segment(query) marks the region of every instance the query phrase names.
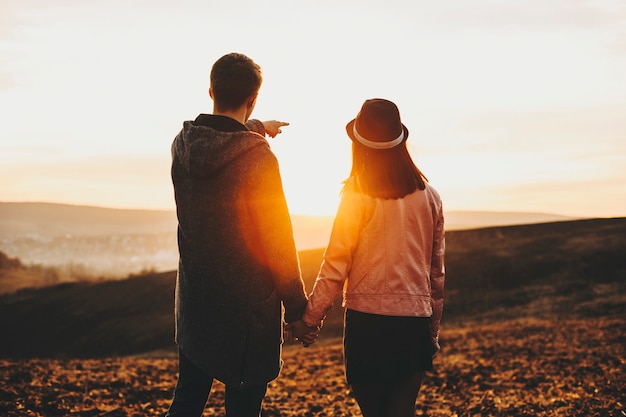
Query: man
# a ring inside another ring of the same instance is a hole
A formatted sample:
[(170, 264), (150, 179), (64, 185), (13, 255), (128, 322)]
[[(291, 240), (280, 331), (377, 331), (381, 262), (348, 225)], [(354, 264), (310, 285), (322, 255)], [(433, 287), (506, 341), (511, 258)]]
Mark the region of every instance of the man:
[(287, 123), (275, 121), (261, 122), (249, 118), (254, 108), (262, 80), (260, 67), (244, 54), (230, 53), (216, 61), (211, 70), (209, 94), (214, 103), (213, 114), (201, 114), (193, 121), (185, 121), (172, 146), (172, 175), (178, 220), (179, 265), (175, 299), (176, 321), (176, 339), (179, 349), (179, 377), (167, 416), (201, 416), (214, 379), (224, 382), (226, 415), (236, 417), (259, 416), (268, 383), (279, 375), (281, 364), (283, 306), (285, 322), (290, 323), (301, 317), (307, 302), (277, 160), (265, 138), (265, 133), (274, 138)]

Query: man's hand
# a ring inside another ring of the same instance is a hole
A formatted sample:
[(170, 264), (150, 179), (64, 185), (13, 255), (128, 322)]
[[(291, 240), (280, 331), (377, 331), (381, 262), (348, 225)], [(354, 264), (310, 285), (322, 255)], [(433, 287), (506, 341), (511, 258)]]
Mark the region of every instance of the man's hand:
[(300, 341), (304, 347), (308, 347), (316, 341), (320, 331), (320, 327), (316, 326), (308, 326), (303, 320), (298, 320), (287, 325), (285, 329), (289, 332), (292, 341), (295, 337), (295, 339)]
[(277, 136), (280, 133), (282, 133), (281, 127), (290, 125), (289, 124), (289, 123), (275, 120), (272, 120), (268, 121), (264, 121), (262, 122), (264, 126), (267, 135), (268, 135), (273, 138)]
[(441, 351), (441, 347), (438, 341), (439, 340), (433, 339), (432, 342), (432, 349), (433, 351), (432, 356), (433, 360), (438, 354)]

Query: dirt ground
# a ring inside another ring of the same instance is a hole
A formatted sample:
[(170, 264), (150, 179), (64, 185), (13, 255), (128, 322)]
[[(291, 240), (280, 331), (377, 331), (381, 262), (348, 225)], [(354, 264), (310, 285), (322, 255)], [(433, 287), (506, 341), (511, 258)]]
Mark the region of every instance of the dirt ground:
[[(511, 321), (500, 323), (442, 329), (443, 352), (435, 359), (435, 371), (428, 374), (416, 403), (416, 415), (433, 417), (468, 416), (568, 416), (601, 417), (626, 416), (626, 319), (597, 318), (585, 320), (552, 321), (544, 320)], [(177, 362), (175, 358), (129, 357), (91, 360), (48, 360), (0, 361), (0, 416), (160, 416), (166, 411), (176, 379)], [(284, 348), (284, 366), (279, 378), (271, 383), (264, 404), (264, 416), (361, 416), (360, 411), (344, 380), (341, 340), (335, 339), (321, 342), (307, 349), (295, 345)], [(223, 384), (215, 383), (203, 416), (223, 416)]]

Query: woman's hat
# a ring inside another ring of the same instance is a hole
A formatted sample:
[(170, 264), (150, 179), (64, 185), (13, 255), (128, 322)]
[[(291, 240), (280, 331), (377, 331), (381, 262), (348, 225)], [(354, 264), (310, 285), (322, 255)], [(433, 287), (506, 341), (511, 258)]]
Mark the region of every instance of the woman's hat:
[(347, 135), (354, 141), (372, 149), (390, 149), (406, 141), (408, 137), (408, 129), (401, 121), (399, 111), (396, 105), (392, 102), (388, 100), (377, 98), (365, 100), (355, 119), (351, 120), (346, 126)]

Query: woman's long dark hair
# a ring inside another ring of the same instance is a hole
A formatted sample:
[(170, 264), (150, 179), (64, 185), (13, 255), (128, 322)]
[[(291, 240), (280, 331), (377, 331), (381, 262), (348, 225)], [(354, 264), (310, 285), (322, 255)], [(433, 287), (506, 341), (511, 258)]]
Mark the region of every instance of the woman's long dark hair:
[(381, 150), (368, 148), (353, 141), (352, 148), (352, 166), (350, 177), (356, 177), (358, 186), (361, 192), (374, 198), (389, 199), (398, 199), (412, 193), (417, 189), (425, 190), (427, 179), (414, 163), (407, 149), (405, 142), (393, 148)]

